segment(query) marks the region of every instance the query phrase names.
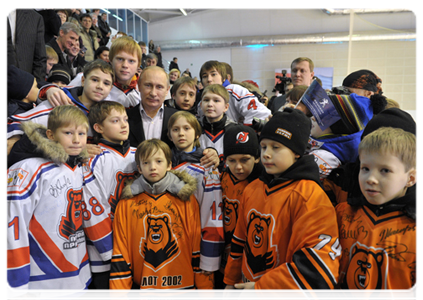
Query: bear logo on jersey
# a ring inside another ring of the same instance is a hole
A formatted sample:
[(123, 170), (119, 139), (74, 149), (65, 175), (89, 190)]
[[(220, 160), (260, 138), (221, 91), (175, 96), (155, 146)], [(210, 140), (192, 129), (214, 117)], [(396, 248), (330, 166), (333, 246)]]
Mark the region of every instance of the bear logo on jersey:
[(59, 231), (60, 235), (68, 241), (72, 237), (76, 235), (78, 231), (82, 231), (82, 190), (75, 190), (71, 189), (67, 191), (67, 198), (66, 196), (67, 204), (66, 212), (65, 216), (62, 216), (60, 222), (59, 227)]
[(251, 275), (254, 279), (263, 275), (267, 270), (272, 268), (275, 266), (277, 257), (276, 246), (272, 245), (272, 240), (274, 224), (274, 219), (272, 215), (263, 215), (254, 210), (249, 212), (248, 217), (246, 249), (247, 265)]
[(351, 246), (350, 261), (346, 277), (346, 283), (349, 288), (364, 289), (386, 289), (386, 278), (388, 263), (388, 253), (382, 248), (367, 247), (367, 246), (357, 242)]
[(236, 136), (236, 143), (247, 143), (249, 139), (249, 134), (248, 132), (244, 132), (243, 131), (239, 132)]
[(160, 269), (178, 256), (180, 252), (177, 240), (171, 231), (171, 226), (169, 223), (170, 219), (168, 215), (153, 216), (149, 215), (144, 219), (146, 231), (145, 237), (141, 238), (140, 247), (140, 254), (144, 257), (145, 265), (155, 271)]
[(239, 201), (237, 200), (227, 199), (225, 195), (223, 200), (224, 204), (224, 222), (223, 222), (225, 234), (225, 243), (228, 244), (230, 243), (233, 235), (238, 217), (238, 213)]
[(116, 181), (116, 184), (114, 192), (110, 196), (108, 200), (109, 205), (110, 204), (111, 209), (111, 213), (114, 217), (115, 210), (118, 202), (121, 197), (122, 191), (125, 186), (125, 182), (131, 180), (135, 178), (135, 172), (131, 173), (124, 173), (120, 171), (118, 172), (117, 172), (115, 177)]

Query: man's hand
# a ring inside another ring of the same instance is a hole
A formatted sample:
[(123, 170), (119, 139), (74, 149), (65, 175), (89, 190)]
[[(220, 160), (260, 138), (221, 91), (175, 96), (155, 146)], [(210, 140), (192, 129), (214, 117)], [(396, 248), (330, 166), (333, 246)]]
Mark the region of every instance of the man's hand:
[(200, 160), (200, 164), (206, 168), (213, 167), (213, 169), (215, 169), (219, 166), (220, 160), (219, 158), (216, 150), (211, 148), (204, 149), (203, 156)]
[(255, 282), (249, 282), (245, 283), (239, 283), (235, 284), (235, 288), (240, 289), (242, 289), (242, 291), (238, 298), (238, 300), (260, 300), (257, 296), (255, 289), (254, 291)]
[(88, 154), (89, 154), (90, 158), (94, 157), (99, 154), (101, 154), (101, 147), (95, 144), (87, 144), (86, 146)]
[(223, 291), (222, 300), (227, 300), (231, 299), (231, 295), (235, 292), (235, 287), (232, 285), (227, 285)]
[(51, 87), (46, 91), (46, 95), (47, 99), (52, 106), (54, 107), (62, 105), (72, 104), (72, 102), (70, 98), (59, 88), (55, 87)]

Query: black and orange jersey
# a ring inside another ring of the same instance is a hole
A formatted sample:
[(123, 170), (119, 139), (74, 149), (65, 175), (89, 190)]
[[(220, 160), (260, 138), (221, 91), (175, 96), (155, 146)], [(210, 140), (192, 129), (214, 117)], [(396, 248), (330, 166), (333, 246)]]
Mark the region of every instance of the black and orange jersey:
[(221, 176), (221, 181), (223, 202), (224, 206), (223, 213), (223, 221), (225, 241), (225, 250), (223, 254), (221, 265), (221, 272), (223, 273), (230, 251), (232, 237), (234, 232), (238, 217), (238, 211), (240, 204), (240, 200), (242, 195), (245, 188), (250, 182), (246, 179), (241, 181), (236, 179), (230, 172), (223, 172)]
[(391, 210), (383, 213), (384, 207), (380, 205), (377, 212), (368, 205), (352, 206), (345, 202), (336, 207), (341, 245), (343, 250), (340, 268), (340, 278), (341, 288), (356, 289), (409, 289), (416, 283), (416, 222), (405, 214), (403, 210)]
[[(239, 216), (232, 240), (231, 251), (225, 270), (224, 283), (230, 286), (238, 282), (255, 281), (255, 289), (327, 289), (334, 288), (337, 283), (339, 263), (341, 251), (339, 243), (335, 209), (318, 182), (318, 171), (312, 156), (300, 158), (293, 167), (299, 169), (296, 176), (281, 178), (277, 180), (266, 180), (261, 177), (250, 183), (244, 190), (239, 210)], [(304, 179), (311, 170), (315, 173), (310, 179)]]
[(167, 192), (156, 195), (152, 195), (144, 192), (130, 199), (119, 201), (117, 207), (113, 224), (113, 254), (111, 263), (110, 282), (110, 289), (130, 289), (133, 285), (138, 286), (142, 289), (150, 288), (159, 289), (204, 288), (213, 288), (212, 278), (202, 273), (199, 268), (200, 258), (201, 228), (199, 206), (193, 194), (189, 201), (183, 201), (177, 197)]

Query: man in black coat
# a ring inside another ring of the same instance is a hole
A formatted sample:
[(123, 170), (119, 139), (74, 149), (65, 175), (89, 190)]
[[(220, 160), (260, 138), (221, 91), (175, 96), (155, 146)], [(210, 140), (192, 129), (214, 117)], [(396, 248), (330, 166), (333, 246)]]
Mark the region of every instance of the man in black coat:
[(102, 12), (101, 17), (98, 18), (98, 26), (100, 29), (103, 39), (102, 41), (103, 45), (107, 45), (108, 42), (111, 34), (111, 30), (107, 22), (107, 14)]
[[(131, 146), (136, 147), (145, 140), (153, 138), (157, 138), (162, 140), (172, 148), (175, 146), (168, 136), (168, 122), (171, 115), (179, 110), (163, 105), (164, 101), (170, 87), (168, 76), (163, 68), (156, 66), (151, 66), (144, 69), (139, 80), (139, 90), (141, 94), (141, 103), (127, 111), (128, 118), (128, 122), (130, 129), (129, 138)], [(201, 160), (201, 164), (207, 168), (214, 165), (216, 168), (219, 163), (219, 158), (216, 150), (207, 148), (203, 152), (204, 155)]]
[(174, 145), (170, 140), (167, 133), (168, 131), (167, 124), (171, 115), (177, 111), (176, 109), (169, 107), (165, 107), (163, 104), (168, 91), (170, 87), (166, 72), (161, 68), (156, 66), (152, 66), (145, 69), (141, 74), (139, 82), (139, 90), (141, 94), (141, 103), (127, 111), (130, 130), (129, 138), (131, 146), (136, 147), (143, 141), (147, 139), (156, 138), (160, 139), (168, 144), (171, 149)]
[(72, 47), (74, 47), (76, 42), (79, 42), (80, 31), (79, 27), (75, 24), (70, 22), (65, 22), (60, 28), (59, 32), (59, 36), (50, 40), (47, 44), (55, 50), (58, 55), (59, 59), (58, 64), (62, 65), (72, 77), (72, 79), (74, 78), (71, 65), (72, 64), (66, 52), (71, 50)]
[(46, 53), (44, 37), (44, 21), (41, 15), (32, 9), (18, 9), (13, 11), (9, 14), (7, 23), (8, 61), (8, 65), (13, 65), (22, 70), (34, 75), (38, 82), (44, 80), (45, 80), (46, 70)]
[(180, 71), (177, 61), (178, 61), (177, 57), (174, 57), (172, 61), (170, 62), (169, 67), (169, 72), (173, 69), (178, 69)]

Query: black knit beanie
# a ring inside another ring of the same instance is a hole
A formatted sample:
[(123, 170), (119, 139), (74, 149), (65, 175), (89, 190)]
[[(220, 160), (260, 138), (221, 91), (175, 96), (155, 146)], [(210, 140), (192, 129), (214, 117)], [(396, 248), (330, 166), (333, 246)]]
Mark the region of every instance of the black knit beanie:
[(260, 156), (258, 139), (257, 134), (252, 128), (244, 125), (238, 124), (228, 126), (225, 130), (224, 137), (224, 158), (234, 154), (248, 154), (254, 156), (256, 159)]
[(416, 124), (414, 120), (411, 115), (403, 110), (398, 108), (394, 107), (392, 108), (386, 109), (382, 111), (371, 119), (364, 129), (361, 138), (362, 139), (367, 135), (381, 127), (389, 127), (400, 128), (405, 131), (413, 133), (415, 136), (416, 132)]
[(31, 74), (14, 66), (15, 65), (8, 65), (8, 99), (22, 100), (27, 97), (27, 96), (31, 90), (34, 83), (34, 79), (35, 77)]
[(260, 141), (265, 138), (273, 140), (278, 142), (290, 149), (296, 154), (303, 155), (307, 147), (311, 128), (311, 121), (302, 111), (291, 108), (286, 108), (281, 112), (276, 112), (263, 128), (260, 134)]

